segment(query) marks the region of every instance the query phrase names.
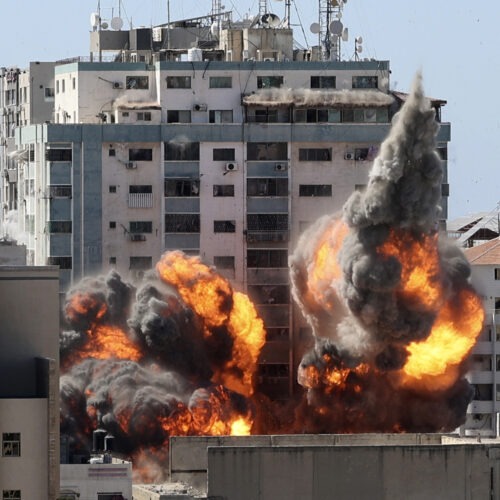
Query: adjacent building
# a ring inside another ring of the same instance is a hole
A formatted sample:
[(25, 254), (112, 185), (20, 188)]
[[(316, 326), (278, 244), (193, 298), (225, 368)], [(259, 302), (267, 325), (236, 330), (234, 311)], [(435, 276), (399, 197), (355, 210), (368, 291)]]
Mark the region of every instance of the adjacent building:
[[(27, 247), (28, 264), (60, 266), (62, 291), (81, 277), (113, 268), (136, 281), (168, 250), (178, 249), (197, 255), (229, 278), (236, 289), (246, 291), (255, 302), (266, 325), (268, 343), (263, 350), (259, 373), (269, 395), (285, 395), (292, 391), (299, 357), (298, 349), (310, 332), (290, 299), (288, 259), (304, 229), (322, 215), (339, 210), (353, 190), (362, 189), (379, 146), (389, 131), (391, 120), (407, 96), (390, 90), (390, 62), (372, 59), (341, 61), (334, 42), (330, 51), (294, 49), (293, 31), (269, 15), (232, 23), (229, 14), (215, 13), (209, 16), (148, 28), (121, 30), (119, 21), (112, 24), (118, 29), (104, 29), (97, 16), (91, 36), (90, 57), (56, 62), (40, 83), (25, 92), (7, 80), (8, 70), (0, 80), (1, 93), (16, 103), (26, 95), (32, 110), (27, 119), (12, 115), (17, 108), (9, 105), (1, 129), (8, 143), (0, 153), (0, 164), (6, 176), (2, 190), (5, 210), (16, 210)], [(444, 167), (442, 224), (447, 216), (447, 145), (450, 139), (450, 123), (442, 123), (437, 140)], [(432, 99), (438, 122), (445, 101)], [(31, 64), (29, 74), (44, 67)], [(37, 115), (33, 109), (43, 105)]]

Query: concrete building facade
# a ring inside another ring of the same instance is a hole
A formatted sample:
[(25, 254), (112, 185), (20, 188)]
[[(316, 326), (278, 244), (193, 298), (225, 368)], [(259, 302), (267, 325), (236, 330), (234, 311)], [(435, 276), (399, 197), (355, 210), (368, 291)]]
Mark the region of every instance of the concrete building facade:
[(2, 333), (0, 340), (0, 429), (2, 440), (2, 453), (0, 459), (0, 490), (5, 498), (27, 499), (32, 498), (56, 500), (59, 488), (59, 341), (59, 277), (57, 267), (0, 267), (0, 317), (2, 321)]

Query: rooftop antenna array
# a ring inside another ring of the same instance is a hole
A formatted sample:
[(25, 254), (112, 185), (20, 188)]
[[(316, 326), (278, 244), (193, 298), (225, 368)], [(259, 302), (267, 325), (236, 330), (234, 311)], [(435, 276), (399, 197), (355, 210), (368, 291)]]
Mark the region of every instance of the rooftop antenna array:
[(334, 60), (339, 61), (341, 58), (341, 41), (348, 41), (348, 30), (343, 25), (341, 21), (344, 7), (348, 0), (319, 0), (319, 22), (311, 25), (310, 29), (313, 34), (318, 34), (319, 41), (319, 45), (321, 49), (321, 60)]

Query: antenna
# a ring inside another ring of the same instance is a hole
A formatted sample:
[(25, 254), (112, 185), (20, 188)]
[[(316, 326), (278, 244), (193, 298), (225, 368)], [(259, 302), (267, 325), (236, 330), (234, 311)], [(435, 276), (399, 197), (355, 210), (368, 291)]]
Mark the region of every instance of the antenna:
[(363, 39), (361, 36), (355, 38), (355, 60), (358, 61), (359, 61), (359, 54), (362, 53), (363, 49), (362, 45)]
[(322, 60), (341, 60), (341, 53), (340, 46), (343, 39), (344, 31), (344, 26), (340, 20), (343, 14), (343, 7), (347, 0), (319, 0), (319, 30), (318, 34)]
[(123, 26), (123, 21), (121, 17), (113, 17), (111, 20), (110, 25), (113, 30), (120, 31)]

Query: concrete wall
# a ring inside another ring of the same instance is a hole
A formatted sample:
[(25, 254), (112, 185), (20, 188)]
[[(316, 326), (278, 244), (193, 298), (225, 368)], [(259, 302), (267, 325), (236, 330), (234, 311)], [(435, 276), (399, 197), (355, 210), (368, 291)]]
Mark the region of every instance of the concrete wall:
[(282, 447), (209, 447), (208, 452), (208, 497), (219, 500), (273, 500), (277, 499), (296, 500), (323, 500), (327, 498), (338, 500), (366, 499), (375, 500), (387, 500), (400, 499), (423, 500), (436, 499), (447, 500), (499, 498), (490, 496), (490, 476), (493, 480), (493, 495), (500, 495), (498, 476), (499, 469), (497, 457), (498, 448), (489, 449), (485, 446), (425, 446), (394, 446)]

